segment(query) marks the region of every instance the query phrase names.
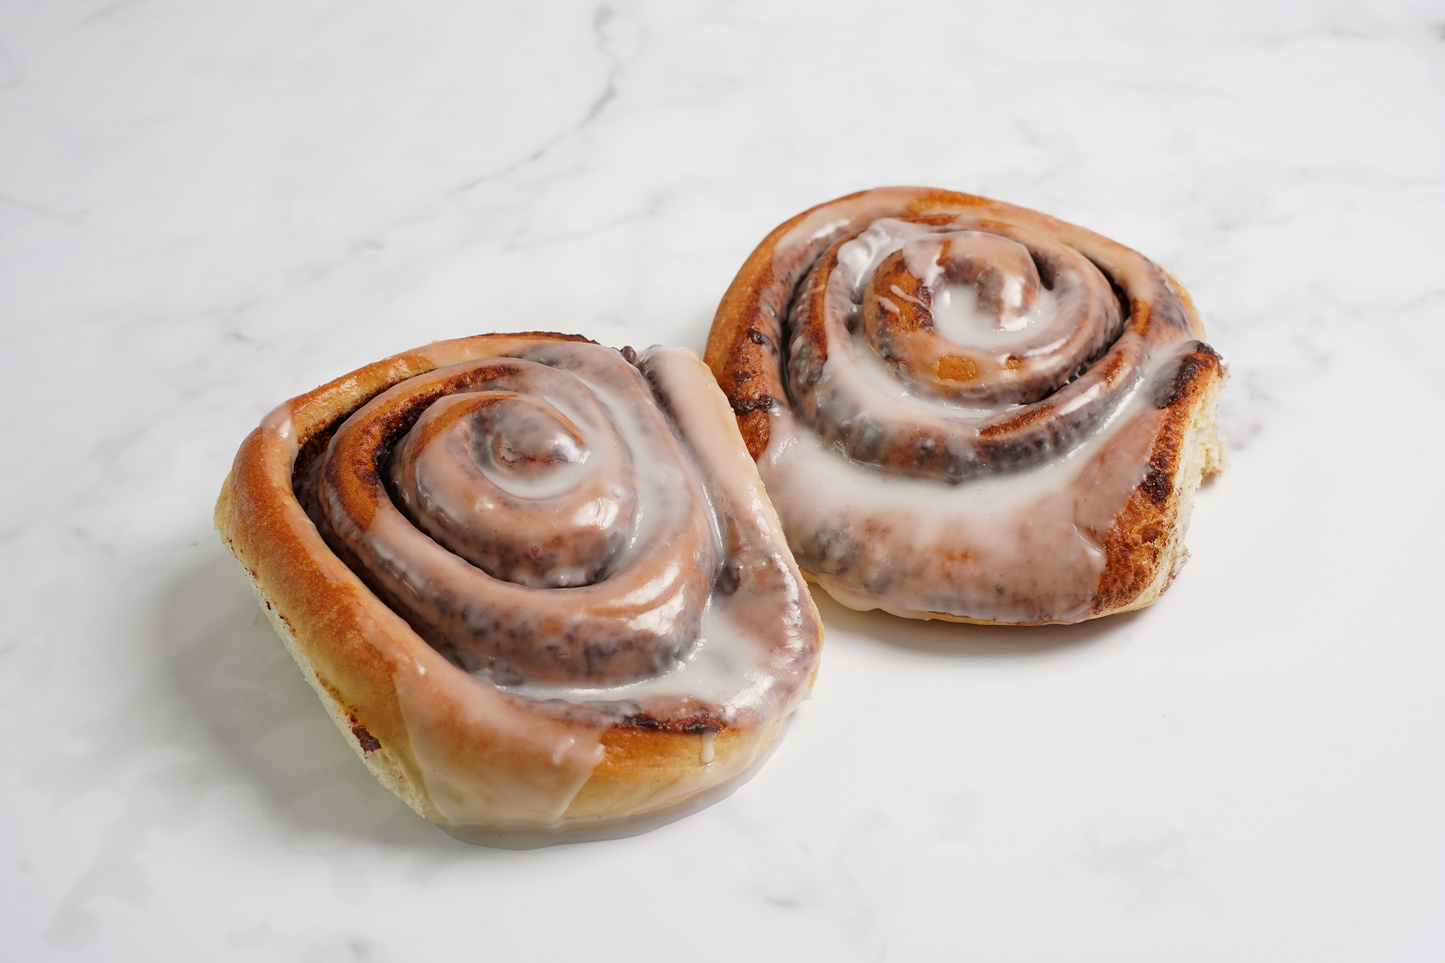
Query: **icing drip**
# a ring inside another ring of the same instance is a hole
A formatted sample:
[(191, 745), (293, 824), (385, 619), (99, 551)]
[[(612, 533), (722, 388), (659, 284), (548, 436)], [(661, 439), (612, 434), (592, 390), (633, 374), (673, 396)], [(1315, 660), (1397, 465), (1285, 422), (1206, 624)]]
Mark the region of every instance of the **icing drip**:
[(886, 473), (843, 459), (784, 410), (772, 421), (772, 440), (759, 466), (800, 563), (840, 602), (859, 609), (883, 608), (898, 614), (941, 613), (999, 622), (1071, 621), (1086, 617), (1105, 563), (1104, 541), (1116, 515), (1147, 470), (1148, 451), (1162, 413), (1137, 401), (1121, 414), (1120, 421), (1065, 457), (1024, 472), (984, 476), (954, 486)]

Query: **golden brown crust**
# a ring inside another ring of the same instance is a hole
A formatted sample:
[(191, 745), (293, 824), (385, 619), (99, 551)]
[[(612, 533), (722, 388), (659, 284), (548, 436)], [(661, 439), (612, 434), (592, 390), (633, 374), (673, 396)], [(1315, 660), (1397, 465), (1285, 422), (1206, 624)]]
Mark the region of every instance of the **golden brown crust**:
[[(708, 337), (705, 358), (733, 408), (750, 453), (757, 461), (768, 447), (775, 406), (790, 407), (783, 367), (789, 333), (784, 324), (807, 265), (798, 268), (783, 249), (809, 236), (839, 236), (848, 213), (872, 206), (885, 212), (874, 216), (909, 218), (930, 222), (944, 214), (1000, 217), (1039, 229), (1072, 243), (1077, 238), (1094, 246), (1090, 257), (1111, 278), (1140, 256), (1120, 245), (1050, 217), (977, 196), (924, 188), (890, 188), (859, 192), (809, 209), (774, 229), (745, 261), (721, 302)], [(1187, 555), (1182, 544), (1195, 490), (1205, 476), (1223, 469), (1223, 451), (1214, 421), (1217, 396), (1226, 373), (1217, 353), (1199, 341), (1198, 347), (1185, 355), (1159, 406), (1166, 410), (1148, 459), (1148, 470), (1103, 540), (1107, 560), (1086, 619), (1148, 606), (1163, 592)], [(1179, 325), (1201, 338), (1204, 331), (1189, 296), (1173, 278), (1159, 273), (1183, 318), (1151, 315), (1158, 308), (1146, 302), (1126, 302), (1131, 329), (1147, 337), (1161, 325)], [(980, 437), (1007, 435), (1051, 414), (1046, 403), (979, 431)], [(1042, 624), (1038, 622), (1000, 622), (949, 613), (884, 606), (895, 614), (979, 624)], [(1118, 360), (1106, 355), (1098, 364), (1102, 382), (1112, 383)], [(805, 573), (811, 581), (820, 581), (803, 562)]]
[(704, 357), (736, 416), (740, 431), (750, 454), (756, 460), (766, 448), (769, 440), (768, 411), (775, 400), (767, 389), (767, 374), (774, 370), (781, 330), (774, 305), (763, 305), (763, 294), (774, 280), (773, 251), (778, 241), (811, 213), (811, 209), (777, 227), (748, 258), (725, 293), (709, 333)]
[[(295, 498), (293, 475), (322, 450), (340, 422), (387, 387), (465, 356), (520, 341), (588, 341), (577, 336), (533, 332), (444, 342), (376, 362), (283, 404), (242, 443), (215, 507), (215, 524), (224, 542), (248, 574), (260, 604), (345, 738), (376, 777), (424, 818), (447, 824), (447, 786), (434, 786), (438, 764), (464, 771), (469, 761), (504, 783), (510, 773), (554, 791), (568, 805), (560, 821), (521, 827), (548, 830), (648, 812), (676, 799), (677, 789), (702, 771), (740, 770), (764, 751), (777, 725), (731, 727), (711, 718), (688, 725), (641, 718), (599, 723), (595, 713), (578, 716), (584, 729), (597, 732), (601, 760), (563, 761), (555, 777), (546, 771), (572, 750), (565, 737), (568, 718), (543, 720), (558, 731), (558, 754), (542, 759), (527, 745), (474, 723), (476, 699), (496, 699), (495, 692), (450, 664), (389, 609), (329, 549)], [(581, 773), (580, 785), (566, 785), (567, 772)], [(515, 707), (502, 707), (504, 722), (516, 715)], [(798, 696), (810, 686), (814, 663)]]
[(1225, 371), (1217, 353), (1203, 345), (1184, 358), (1171, 384), (1166, 416), (1157, 433), (1145, 479), (1137, 486), (1106, 539), (1107, 562), (1094, 605), (1094, 614), (1103, 615), (1139, 609), (1151, 603), (1163, 592), (1185, 558), (1183, 538), (1192, 505), (1192, 494), (1206, 476), (1223, 469), (1223, 458), (1213, 414)]

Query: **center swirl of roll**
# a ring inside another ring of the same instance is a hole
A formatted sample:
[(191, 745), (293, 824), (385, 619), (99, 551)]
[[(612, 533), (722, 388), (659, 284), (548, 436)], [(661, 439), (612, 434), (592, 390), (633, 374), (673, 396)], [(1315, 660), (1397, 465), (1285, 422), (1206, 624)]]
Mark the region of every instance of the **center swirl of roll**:
[(551, 401), (510, 392), (484, 391), (442, 397), (425, 411), (391, 458), (391, 477), (401, 510), (436, 542), (497, 579), (527, 586), (557, 588), (593, 584), (605, 575), (634, 536), (637, 518), (637, 481), (633, 461), (615, 426), (577, 399), (579, 425)]
[[(814, 263), (800, 285), (789, 316), (788, 390), (799, 414), (821, 436), (855, 460), (897, 473), (957, 482), (983, 473), (1021, 468), (1070, 449), (1110, 415), (1139, 379), (1138, 352), (1124, 337), (1125, 314), (1109, 281), (1082, 253), (1044, 234), (1018, 225), (967, 217), (881, 219), (838, 240)], [(1109, 363), (1096, 364), (1108, 351)]]
[(531, 358), (499, 358), (453, 365), (402, 382), (371, 401), (342, 424), (331, 441), (315, 490), (326, 537), (373, 589), (434, 646), (469, 671), (484, 671), (499, 685), (528, 680), (586, 685), (614, 684), (653, 676), (676, 666), (695, 642), (717, 568), (717, 540), (696, 470), (674, 436), (638, 371), (611, 350), (592, 345), (564, 344), (540, 347)]
[(872, 348), (910, 385), (944, 398), (987, 405), (1032, 403), (1058, 389), (1112, 334), (1111, 326), (1117, 322), (1117, 308), (1107, 284), (1092, 265), (1075, 252), (1052, 243), (1041, 246), (1038, 263), (1027, 246), (1009, 238), (979, 231), (944, 231), (913, 238), (882, 259), (874, 272), (864, 278), (858, 314)]

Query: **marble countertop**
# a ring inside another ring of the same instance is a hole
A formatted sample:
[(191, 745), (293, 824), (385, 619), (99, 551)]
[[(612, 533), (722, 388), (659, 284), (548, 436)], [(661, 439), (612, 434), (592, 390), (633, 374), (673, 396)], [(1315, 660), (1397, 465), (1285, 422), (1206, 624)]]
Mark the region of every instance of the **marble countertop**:
[[(0, 642), (0, 919), (10, 960), (70, 960), (808, 959), (1419, 960), (1445, 956), (1445, 647), (1437, 615), (1445, 519), (1431, 489), (1445, 473), (1436, 411), (1445, 393), (1445, 270), (1433, 225), (1445, 220), (1445, 15), (1435, 3), (913, 3), (885, 17), (863, 3), (344, 3), (327, 0), (200, 5), (170, 0), (0, 4), (0, 296), (10, 433), (0, 483), (0, 557), (8, 618)], [(438, 832), (378, 785), (343, 742), (269, 627), (211, 527), (211, 506), (238, 443), (272, 405), (376, 358), (436, 339), (497, 330), (575, 330), (608, 344), (702, 344), (717, 300), (749, 250), (776, 224), (818, 201), (890, 182), (950, 187), (1039, 208), (1139, 248), (1188, 284), (1233, 375), (1221, 411), (1233, 465), (1199, 495), (1186, 571), (1153, 609), (1092, 624), (1017, 631), (903, 621), (819, 601), (829, 633), (820, 680), (781, 748), (756, 779), (713, 808), (642, 837), (522, 853), (469, 847)]]

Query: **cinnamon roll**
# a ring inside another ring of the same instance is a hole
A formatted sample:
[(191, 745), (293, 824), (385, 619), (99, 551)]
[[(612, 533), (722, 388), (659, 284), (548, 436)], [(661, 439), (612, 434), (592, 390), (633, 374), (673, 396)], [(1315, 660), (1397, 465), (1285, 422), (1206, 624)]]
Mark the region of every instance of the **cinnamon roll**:
[(339, 727), (375, 775), (420, 814), (468, 841), (518, 847), (637, 832), (700, 807), (728, 791), (756, 768), (813, 682), (821, 641), (820, 622), (724, 398), (697, 355), (684, 349), (614, 350), (571, 336), (521, 333), (440, 342), (377, 362), (281, 405), (243, 442), (216, 508), (216, 523), (281, 636)]
[(724, 297), (709, 336), (706, 358), (732, 407), (801, 568), (843, 605), (913, 617), (1002, 624), (1068, 623), (1144, 607), (1161, 595), (1186, 557), (1183, 541), (1196, 486), (1223, 463), (1213, 414), (1225, 371), (1184, 288), (1157, 265), (1121, 244), (1034, 211), (970, 195), (922, 188), (885, 188), (855, 194), (815, 207), (780, 226), (752, 253)]

